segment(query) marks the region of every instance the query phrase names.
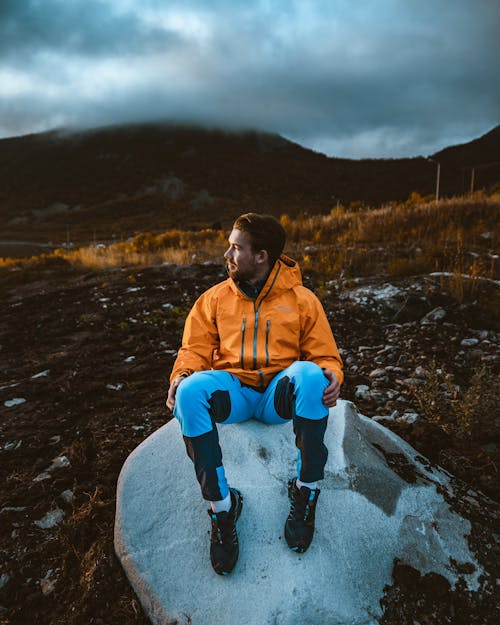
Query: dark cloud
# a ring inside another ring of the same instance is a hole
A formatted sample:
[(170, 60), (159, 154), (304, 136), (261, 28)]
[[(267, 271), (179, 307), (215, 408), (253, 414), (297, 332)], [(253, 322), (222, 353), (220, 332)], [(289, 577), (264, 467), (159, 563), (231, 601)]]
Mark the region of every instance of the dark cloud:
[(499, 123), (500, 87), (498, 76), (500, 4), (492, 0), (442, 0), (438, 3), (424, 3), (413, 0), (382, 0), (378, 3), (355, 3), (339, 0), (235, 2), (216, 0), (209, 3), (198, 1), (118, 0), (114, 2), (46, 0), (42, 2), (5, 0), (0, 6), (0, 86), (4, 70), (5, 97), (0, 90), (0, 134), (7, 135), (60, 123), (87, 125), (154, 119), (168, 119), (257, 128), (278, 132), (312, 147), (345, 156), (391, 156), (427, 154), (451, 143), (471, 139)]
[(157, 27), (153, 24), (146, 25), (138, 19), (136, 14), (119, 9), (119, 3), (106, 2), (102, 0), (3, 0), (0, 4), (0, 56), (4, 61), (25, 63), (30, 57), (45, 53), (79, 55), (87, 57), (144, 54), (168, 45), (177, 40), (177, 36)]

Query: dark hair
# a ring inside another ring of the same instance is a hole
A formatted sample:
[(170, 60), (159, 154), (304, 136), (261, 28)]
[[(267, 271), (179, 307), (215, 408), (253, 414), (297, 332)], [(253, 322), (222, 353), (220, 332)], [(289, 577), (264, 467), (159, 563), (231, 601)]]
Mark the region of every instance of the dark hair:
[(246, 213), (237, 218), (233, 225), (233, 228), (248, 233), (251, 239), (252, 252), (256, 253), (262, 250), (268, 251), (270, 267), (272, 267), (281, 254), (284, 248), (286, 237), (285, 231), (280, 222), (274, 217), (270, 215), (263, 215), (255, 213)]

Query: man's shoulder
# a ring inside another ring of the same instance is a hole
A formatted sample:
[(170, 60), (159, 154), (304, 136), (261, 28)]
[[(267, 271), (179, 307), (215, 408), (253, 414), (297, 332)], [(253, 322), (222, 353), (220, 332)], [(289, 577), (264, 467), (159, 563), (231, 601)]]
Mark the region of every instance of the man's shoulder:
[(314, 292), (311, 289), (301, 284), (293, 287), (292, 288), (298, 299), (304, 301), (314, 301), (318, 299)]
[(201, 294), (200, 298), (208, 298), (210, 299), (218, 297), (222, 295), (226, 295), (228, 291), (232, 291), (230, 284), (230, 278), (222, 281), (210, 287), (205, 291)]

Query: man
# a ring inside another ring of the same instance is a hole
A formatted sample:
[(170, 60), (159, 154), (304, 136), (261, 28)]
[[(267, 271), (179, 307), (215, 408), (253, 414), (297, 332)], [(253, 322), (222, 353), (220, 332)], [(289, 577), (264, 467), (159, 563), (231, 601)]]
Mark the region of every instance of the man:
[(285, 537), (291, 550), (302, 552), (308, 548), (313, 536), (316, 505), (320, 491), (316, 482), (323, 478), (328, 452), (323, 442), (329, 408), (335, 405), (343, 378), (341, 359), (322, 305), (313, 293), (303, 286), (297, 263), (283, 254), (285, 233), (280, 223), (272, 216), (249, 213), (238, 217), (229, 238), (229, 247), (225, 254), (229, 278), (206, 291), (195, 303), (186, 321), (182, 344), (171, 374), (167, 405), (179, 421), (187, 452), (193, 463), (204, 499), (210, 502), (209, 513), (212, 521), (211, 560), (214, 570), (221, 575), (229, 574), (236, 564), (239, 551), (236, 523), (242, 509), (242, 496), (238, 490), (227, 485), (216, 424), (240, 422), (252, 418), (271, 424), (281, 424), (292, 420), (298, 454), (297, 478), (287, 484), (292, 507), (285, 523)]

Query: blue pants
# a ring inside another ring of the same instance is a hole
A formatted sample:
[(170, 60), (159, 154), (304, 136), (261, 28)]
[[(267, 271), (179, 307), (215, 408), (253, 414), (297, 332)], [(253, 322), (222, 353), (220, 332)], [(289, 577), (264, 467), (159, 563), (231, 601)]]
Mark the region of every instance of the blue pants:
[(327, 425), (328, 409), (322, 401), (322, 395), (329, 382), (318, 365), (308, 361), (297, 361), (275, 376), (265, 391), (261, 392), (242, 384), (237, 377), (225, 371), (210, 370), (194, 373), (182, 382), (177, 389), (174, 415), (179, 420), (187, 452), (193, 462), (204, 499), (211, 501), (223, 500), (229, 493), (228, 484), (225, 476), (216, 423), (227, 424), (240, 422), (253, 418), (268, 424), (283, 424), (292, 419), (298, 455), (298, 478), (305, 482), (314, 482), (323, 478), (328, 452), (323, 440)]

